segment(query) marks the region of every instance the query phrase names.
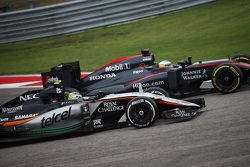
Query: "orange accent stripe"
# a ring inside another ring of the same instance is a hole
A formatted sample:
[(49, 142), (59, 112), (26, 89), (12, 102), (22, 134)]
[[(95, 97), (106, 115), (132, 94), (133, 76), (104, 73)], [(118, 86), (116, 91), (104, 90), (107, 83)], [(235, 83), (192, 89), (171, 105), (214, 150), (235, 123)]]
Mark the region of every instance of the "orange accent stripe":
[(232, 64), (241, 66), (250, 67), (250, 64), (241, 62), (233, 62), (235, 63), (230, 63)]
[(171, 102), (164, 101), (160, 100), (156, 100), (156, 103), (166, 104), (180, 106), (184, 106), (186, 105), (182, 104)]
[(108, 99), (100, 100), (95, 100), (98, 102), (113, 101), (114, 100), (127, 100), (135, 98), (133, 97), (123, 97), (119, 98)]
[(139, 79), (131, 82), (130, 84), (129, 82), (130, 85), (136, 83), (140, 82), (142, 80), (152, 77), (162, 74), (166, 73), (166, 74), (169, 72), (160, 72), (158, 73), (152, 74)]
[(32, 117), (32, 118), (25, 119), (17, 121), (7, 122), (4, 123), (3, 127), (14, 126), (25, 123), (34, 119), (36, 117)]

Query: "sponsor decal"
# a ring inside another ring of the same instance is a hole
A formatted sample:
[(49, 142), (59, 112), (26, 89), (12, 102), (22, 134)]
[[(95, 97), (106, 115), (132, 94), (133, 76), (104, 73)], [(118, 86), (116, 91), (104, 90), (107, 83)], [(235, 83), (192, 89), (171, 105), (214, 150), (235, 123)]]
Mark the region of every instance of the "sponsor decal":
[(196, 113), (197, 112), (192, 112), (188, 113), (184, 110), (179, 109), (175, 109), (174, 114), (171, 114), (171, 117), (177, 118), (182, 117), (180, 118), (185, 117), (190, 117), (195, 115)]
[(90, 124), (90, 120), (89, 120), (84, 123), (85, 126)]
[(190, 113), (186, 113), (185, 110), (176, 110), (174, 115), (173, 113), (172, 116), (173, 117), (187, 117), (191, 116)]
[(123, 63), (125, 64), (121, 64), (109, 66), (105, 68), (105, 72), (108, 72), (121, 71), (130, 69), (130, 64), (128, 63)]
[(0, 118), (0, 122), (5, 122), (9, 120), (9, 118)]
[(102, 120), (100, 119), (95, 119), (94, 121), (93, 119), (94, 128), (102, 128), (103, 127)]
[(137, 70), (133, 71), (133, 74), (139, 74), (143, 73), (143, 70)]
[(144, 99), (140, 99), (135, 101), (134, 101), (130, 104), (133, 105), (138, 104), (146, 101)]
[(113, 78), (117, 76), (113, 73), (110, 74), (106, 74), (91, 76), (89, 77), (90, 81), (99, 80), (111, 78)]
[(117, 105), (117, 102), (115, 101), (111, 102), (105, 102), (103, 103), (103, 107), (99, 107), (98, 110), (99, 113), (110, 112), (115, 111), (119, 111), (124, 110), (124, 106), (120, 105), (122, 106)]
[(89, 106), (87, 105), (83, 105), (82, 108), (84, 112), (88, 112), (89, 110)]
[(61, 106), (62, 105), (74, 104), (76, 102), (72, 101), (64, 101), (66, 102), (61, 102)]
[(58, 77), (51, 77), (51, 79), (48, 75), (47, 77), (46, 75), (45, 84), (52, 83), (53, 83), (59, 80)]
[(23, 105), (19, 105), (21, 106), (12, 107), (10, 108), (2, 107), (2, 113), (13, 113), (20, 110), (23, 110)]
[(151, 61), (152, 59), (151, 55), (150, 57), (143, 57), (143, 60), (141, 61)]
[(183, 79), (184, 80), (190, 80), (203, 78), (207, 77), (206, 73), (206, 69), (202, 70), (198, 70), (190, 71), (181, 72), (181, 76)]
[(41, 121), (41, 127), (44, 128), (60, 122), (69, 118), (70, 118), (71, 114), (71, 108), (73, 107), (70, 107), (69, 110), (64, 111), (61, 113), (55, 114), (57, 113), (53, 113), (52, 117), (46, 117), (48, 118), (43, 117)]
[(90, 120), (89, 120), (85, 122), (84, 125), (86, 126), (90, 124)]
[(15, 120), (25, 119), (34, 117), (38, 115), (38, 113), (34, 113), (36, 114), (28, 114), (16, 115), (14, 119)]
[[(157, 86), (165, 85), (165, 82), (163, 81), (154, 81), (156, 82), (142, 83), (141, 82), (142, 88), (154, 87)], [(140, 84), (141, 83), (136, 83), (132, 84), (133, 89), (138, 89)]]
[(37, 93), (35, 94), (30, 94), (22, 96), (19, 96), (19, 100), (22, 102), (23, 101), (27, 101), (32, 99), (36, 99), (40, 97), (36, 96), (39, 94)]
[(56, 92), (57, 94), (61, 94), (63, 92), (62, 88), (56, 88)]

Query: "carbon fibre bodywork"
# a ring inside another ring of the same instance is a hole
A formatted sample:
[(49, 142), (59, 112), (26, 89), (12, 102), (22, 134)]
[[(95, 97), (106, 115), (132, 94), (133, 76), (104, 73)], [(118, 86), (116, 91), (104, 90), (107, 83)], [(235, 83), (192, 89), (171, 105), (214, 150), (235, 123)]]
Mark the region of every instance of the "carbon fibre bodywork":
[(243, 84), (250, 80), (250, 64), (246, 62), (242, 62), (229, 59), (224, 59), (211, 61), (199, 62), (192, 64), (191, 59), (179, 63), (179, 65), (167, 66), (161, 69), (155, 61), (154, 55), (144, 50), (141, 55), (127, 57), (115, 59), (87, 76), (80, 78), (80, 69), (79, 62), (69, 63), (65, 63), (55, 67), (49, 72), (42, 73), (43, 85), (45, 88), (56, 80), (62, 80), (65, 87), (73, 87), (80, 91), (84, 95), (93, 95), (100, 91), (104, 92), (105, 94), (137, 91), (139, 83), (141, 83), (143, 88), (146, 89), (152, 87), (159, 87), (169, 92), (170, 96), (174, 97), (181, 94), (192, 93), (205, 90), (200, 88), (201, 84), (205, 81), (211, 80), (215, 68), (220, 65), (225, 64), (233, 65), (240, 69), (244, 75)]
[[(205, 107), (204, 99), (195, 99), (187, 101), (179, 100), (157, 95), (150, 93), (138, 92), (115, 94), (111, 94), (103, 97), (97, 96), (83, 97), (73, 100), (66, 100), (66, 98), (62, 100), (56, 99), (54, 95), (49, 101), (40, 96), (44, 90), (37, 90), (35, 91), (29, 91), (2, 105), (0, 113), (0, 136), (14, 137), (19, 136), (46, 136), (58, 134), (62, 134), (72, 132), (79, 132), (92, 131), (96, 129), (107, 129), (127, 126), (129, 125), (126, 114), (128, 103), (132, 105), (141, 103), (143, 99), (151, 99), (157, 106), (157, 115), (160, 115), (166, 118), (183, 119), (190, 119), (200, 112), (201, 108)], [(136, 98), (139, 99), (131, 104), (130, 102)]]

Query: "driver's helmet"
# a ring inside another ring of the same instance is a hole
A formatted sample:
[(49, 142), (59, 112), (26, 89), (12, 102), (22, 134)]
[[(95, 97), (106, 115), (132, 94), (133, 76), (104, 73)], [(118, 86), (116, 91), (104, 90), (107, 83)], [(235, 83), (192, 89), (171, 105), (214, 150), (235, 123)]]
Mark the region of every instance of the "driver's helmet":
[(158, 62), (158, 67), (160, 68), (173, 67), (173, 65), (170, 61), (166, 60), (163, 61), (162, 60), (159, 64)]
[(62, 81), (60, 80), (56, 81), (53, 83), (53, 84), (55, 88), (61, 88), (62, 86)]
[(76, 100), (82, 97), (82, 95), (78, 92), (71, 92), (67, 94), (67, 99), (70, 100)]

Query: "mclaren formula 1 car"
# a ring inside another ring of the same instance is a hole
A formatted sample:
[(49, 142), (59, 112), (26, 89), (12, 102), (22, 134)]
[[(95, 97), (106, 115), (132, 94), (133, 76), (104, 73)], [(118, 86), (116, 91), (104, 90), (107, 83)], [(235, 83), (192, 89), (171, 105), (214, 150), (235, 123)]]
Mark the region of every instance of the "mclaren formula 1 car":
[(149, 92), (161, 94), (174, 97), (177, 95), (192, 93), (205, 90), (200, 87), (204, 81), (212, 80), (213, 85), (215, 89), (223, 93), (229, 93), (237, 91), (241, 86), (243, 84), (249, 83), (250, 79), (250, 56), (244, 55), (235, 57), (231, 59), (225, 59), (192, 63), (191, 57), (189, 57), (187, 61), (181, 61), (176, 65), (174, 65), (168, 61), (163, 61), (159, 63), (155, 63), (154, 55), (149, 52), (149, 50), (142, 50), (141, 55), (127, 57), (115, 59), (87, 76), (80, 78), (80, 69), (79, 62), (67, 63), (61, 64), (51, 69), (51, 71), (42, 73), (43, 85), (45, 88), (55, 81), (62, 80), (65, 87), (73, 87), (80, 91), (84, 95), (93, 95), (100, 91), (104, 92), (106, 94), (115, 93), (130, 92), (137, 91), (139, 83)]
[(0, 113), (0, 136), (4, 137), (17, 136), (45, 136), (58, 134), (62, 134), (75, 131), (81, 132), (92, 131), (96, 129), (108, 129), (118, 127), (122, 127), (131, 125), (137, 128), (143, 128), (153, 125), (157, 118), (162, 117), (169, 119), (188, 119), (192, 118), (199, 113), (201, 109), (206, 105), (203, 98), (186, 101), (170, 98), (150, 93), (138, 92), (104, 95), (101, 92), (94, 96), (84, 97), (77, 91), (74, 89), (62, 89), (62, 87), (51, 87), (41, 90), (29, 91), (2, 105)]

